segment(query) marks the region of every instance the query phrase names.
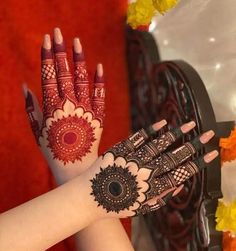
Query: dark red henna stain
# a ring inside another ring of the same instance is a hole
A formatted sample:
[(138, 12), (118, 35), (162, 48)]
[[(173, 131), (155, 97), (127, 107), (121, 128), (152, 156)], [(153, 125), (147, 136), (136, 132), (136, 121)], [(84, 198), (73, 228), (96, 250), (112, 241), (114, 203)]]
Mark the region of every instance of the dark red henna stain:
[(96, 140), (94, 132), (94, 129), (91, 124), (85, 119), (74, 116), (70, 116), (66, 118), (59, 119), (53, 122), (49, 128), (48, 132), (48, 138), (47, 138), (49, 142), (48, 147), (52, 150), (54, 159), (58, 159), (64, 162), (64, 164), (70, 162), (74, 163), (76, 160), (80, 160), (89, 153), (93, 143)]

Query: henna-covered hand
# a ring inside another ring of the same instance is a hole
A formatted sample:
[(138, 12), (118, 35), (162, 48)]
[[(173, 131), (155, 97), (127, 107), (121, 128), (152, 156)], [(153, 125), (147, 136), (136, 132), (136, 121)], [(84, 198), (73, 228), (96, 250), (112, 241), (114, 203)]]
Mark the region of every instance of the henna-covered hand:
[(103, 127), (104, 113), (104, 104), (105, 94), (102, 64), (98, 65), (93, 86), (92, 87), (94, 93), (90, 96), (90, 85), (82, 48), (78, 38), (74, 39), (73, 55), (74, 63), (74, 75), (72, 75), (70, 70), (64, 43), (60, 29), (56, 28), (54, 31), (54, 42), (52, 47), (51, 42), (50, 35), (45, 35), (41, 53), (42, 63), (42, 80), (43, 102), (43, 112), (41, 112), (34, 94), (25, 87), (24, 91), (26, 98), (26, 109), (33, 132), (37, 141), (53, 172), (54, 176), (59, 184), (63, 183), (87, 169), (98, 157), (98, 149)]
[(93, 168), (93, 174), (91, 177), (91, 195), (99, 207), (105, 212), (111, 214), (116, 217), (124, 217), (136, 215), (141, 213), (144, 214), (151, 211), (156, 210), (165, 205), (170, 198), (175, 194), (178, 187), (204, 167), (219, 154), (216, 150), (194, 159), (195, 153), (199, 151), (203, 144), (207, 143), (214, 135), (214, 131), (209, 131), (189, 142), (174, 150), (167, 149), (179, 138), (189, 131), (195, 126), (195, 122), (190, 122), (167, 132), (158, 137), (155, 128), (159, 127), (157, 123), (147, 129), (143, 129), (134, 134), (127, 139), (117, 144), (109, 150), (94, 163)]

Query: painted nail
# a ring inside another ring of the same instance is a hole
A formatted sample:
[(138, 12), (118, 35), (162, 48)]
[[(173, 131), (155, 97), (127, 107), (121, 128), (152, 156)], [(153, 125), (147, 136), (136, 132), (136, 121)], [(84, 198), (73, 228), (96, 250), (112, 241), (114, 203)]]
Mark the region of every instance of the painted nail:
[(31, 93), (27, 90), (25, 106), (28, 112), (32, 112), (34, 110), (33, 99)]
[(165, 203), (167, 203), (172, 197), (174, 193), (174, 191), (172, 191), (170, 192), (162, 198)]
[(44, 36), (43, 43), (43, 48), (47, 50), (50, 50), (51, 48), (51, 39), (49, 34), (45, 34)]
[(175, 196), (179, 193), (181, 193), (179, 192), (183, 189), (184, 185), (183, 184), (181, 185), (174, 191), (173, 196)]
[(59, 28), (55, 28), (54, 31), (54, 47), (53, 45), (54, 51), (55, 53), (60, 52), (65, 52), (65, 45), (61, 31)]
[(60, 28), (55, 28), (54, 31), (54, 40), (56, 44), (62, 44), (63, 42), (63, 38)]
[(158, 131), (159, 130), (167, 124), (167, 121), (166, 120), (162, 120), (152, 125), (152, 128), (156, 131)]
[(206, 154), (204, 157), (204, 161), (207, 163), (208, 163), (215, 159), (219, 154), (220, 153), (216, 150), (212, 151), (211, 152)]
[(202, 144), (206, 144), (215, 134), (213, 130), (210, 130), (206, 132), (201, 135), (199, 139)]
[(103, 68), (102, 64), (100, 62), (97, 66), (95, 77), (94, 82), (97, 83), (104, 83)]
[(82, 47), (80, 41), (81, 40), (77, 37), (78, 38), (74, 38), (73, 43), (74, 48), (74, 52), (79, 54), (82, 53)]
[(41, 56), (42, 60), (48, 59), (52, 59), (53, 57), (53, 55), (51, 49), (51, 39), (49, 34), (45, 34), (44, 36), (43, 43), (41, 50)]
[(28, 89), (26, 84), (24, 82), (22, 85), (22, 89), (24, 97), (27, 98), (28, 93)]
[(192, 122), (189, 122), (185, 124), (180, 127), (182, 132), (185, 133), (187, 133), (188, 132), (196, 126), (196, 123), (194, 121), (190, 121)]

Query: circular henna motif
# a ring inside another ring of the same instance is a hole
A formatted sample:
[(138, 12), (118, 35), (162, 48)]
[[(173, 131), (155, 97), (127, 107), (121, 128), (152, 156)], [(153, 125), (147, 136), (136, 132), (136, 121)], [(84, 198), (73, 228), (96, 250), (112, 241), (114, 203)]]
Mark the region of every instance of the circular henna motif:
[(93, 143), (97, 139), (95, 138), (94, 129), (89, 121), (83, 118), (75, 116), (71, 116), (67, 117), (64, 117), (61, 119), (56, 120), (58, 121), (53, 121), (48, 131), (48, 136), (47, 140), (49, 141), (48, 147), (50, 148), (53, 153), (53, 157), (62, 161), (65, 163), (70, 162), (74, 163), (77, 160), (81, 160), (86, 154), (90, 152), (90, 149)]
[(94, 195), (95, 199), (98, 203), (98, 204), (103, 206), (103, 208), (107, 210), (107, 212), (113, 211), (119, 213), (121, 210), (128, 209), (133, 206), (139, 196), (136, 178), (127, 168), (123, 168), (119, 166), (113, 165), (101, 170), (99, 174), (96, 174), (96, 176), (92, 181), (91, 179), (92, 184), (92, 188), (93, 192), (90, 194)]

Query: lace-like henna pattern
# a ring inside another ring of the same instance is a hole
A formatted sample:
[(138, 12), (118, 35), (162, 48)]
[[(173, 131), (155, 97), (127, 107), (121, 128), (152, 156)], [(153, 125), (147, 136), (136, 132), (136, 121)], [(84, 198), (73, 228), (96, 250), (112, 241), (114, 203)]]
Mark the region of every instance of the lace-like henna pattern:
[(56, 54), (55, 52), (56, 69), (58, 81), (59, 91), (59, 93), (62, 98), (66, 97), (70, 99), (72, 101), (76, 102), (74, 94), (74, 86), (72, 81), (72, 77), (70, 72), (69, 65), (67, 59), (67, 54), (64, 52), (57, 52)]
[(34, 114), (35, 110), (31, 93), (29, 92), (27, 92), (26, 105), (26, 109), (29, 121), (30, 121), (31, 128), (35, 137), (37, 144), (39, 144), (39, 141), (38, 141), (40, 134), (40, 128), (38, 120), (36, 120)]
[(75, 82), (75, 91), (77, 99), (83, 104), (86, 109), (91, 109), (89, 94), (89, 89), (88, 74), (86, 69), (86, 65), (85, 61), (77, 61), (79, 62), (75, 62), (74, 80)]
[(172, 188), (176, 188), (176, 187), (184, 182), (198, 172), (198, 168), (194, 162), (190, 161), (189, 162), (166, 174), (161, 175), (157, 177), (152, 176), (147, 182), (149, 183), (149, 189), (147, 193), (146, 194), (147, 199), (150, 199), (157, 195), (159, 195), (165, 191)]
[(163, 153), (162, 155), (155, 159), (150, 162), (146, 167), (146, 168), (153, 169), (154, 171), (152, 175), (154, 177), (156, 177), (175, 168), (176, 167), (181, 164), (189, 158), (196, 152), (196, 148), (190, 143), (185, 143), (184, 145), (171, 152)]
[(128, 155), (128, 159), (131, 160), (133, 160), (138, 162), (140, 167), (141, 167), (152, 160), (155, 156), (166, 150), (176, 139), (176, 137), (173, 133), (169, 132), (168, 132), (155, 139), (137, 150), (134, 154), (133, 152), (130, 157)]
[(97, 118), (98, 118), (102, 121), (103, 121), (104, 115), (104, 108), (105, 108), (104, 104), (105, 92), (104, 83), (97, 83), (96, 81), (93, 96), (93, 110)]
[(92, 126), (88, 121), (83, 118), (78, 117), (74, 116), (70, 116), (66, 118), (58, 119), (57, 121), (53, 121), (51, 125), (48, 130), (48, 137), (47, 139), (49, 143), (48, 147), (52, 150), (54, 159), (58, 159), (64, 162), (64, 164), (68, 163), (70, 160), (73, 164), (77, 160), (81, 160), (83, 156), (90, 152), (90, 149), (94, 141), (96, 140), (94, 132), (94, 128)]
[(100, 168), (100, 174), (96, 174), (95, 178), (91, 180), (92, 184), (92, 188), (93, 192), (90, 194), (95, 197), (95, 201), (97, 201), (99, 207), (100, 205), (109, 212), (112, 211), (118, 213), (122, 210), (128, 209), (133, 206), (139, 196), (138, 192), (138, 188), (136, 178), (128, 169), (129, 168), (125, 168), (115, 165), (106, 167), (105, 169)]
[(111, 152), (116, 156), (125, 156), (129, 154), (131, 152), (136, 149), (140, 146), (147, 140), (148, 136), (145, 130), (143, 129), (142, 129), (130, 136), (126, 140), (122, 141), (111, 148), (110, 148), (109, 152)]
[(51, 116), (56, 107), (60, 104), (60, 100), (58, 96), (58, 92), (56, 78), (56, 73), (53, 59), (44, 59), (46, 60), (42, 60), (42, 67), (41, 71), (42, 79), (42, 85), (43, 99), (44, 101), (43, 106), (44, 104), (43, 110), (45, 119)]
[(163, 199), (159, 198), (161, 199), (157, 199), (156, 203), (153, 205), (145, 204), (143, 205), (135, 211), (135, 213), (136, 215), (143, 214), (143, 215), (153, 211), (155, 211), (162, 207), (166, 205), (166, 203)]

